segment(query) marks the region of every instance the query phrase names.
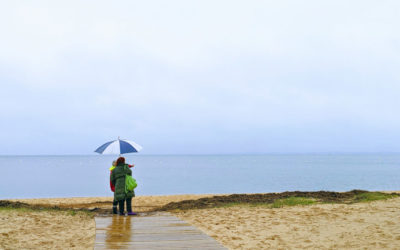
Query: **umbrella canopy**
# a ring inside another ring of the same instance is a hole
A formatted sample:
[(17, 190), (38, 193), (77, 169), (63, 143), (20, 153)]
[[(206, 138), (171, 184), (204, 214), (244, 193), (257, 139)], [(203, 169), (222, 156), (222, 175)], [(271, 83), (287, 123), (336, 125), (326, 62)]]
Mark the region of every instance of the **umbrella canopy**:
[(139, 152), (142, 148), (142, 147), (134, 142), (126, 140), (123, 140), (118, 138), (118, 140), (111, 141), (104, 144), (94, 151), (100, 154), (121, 154)]

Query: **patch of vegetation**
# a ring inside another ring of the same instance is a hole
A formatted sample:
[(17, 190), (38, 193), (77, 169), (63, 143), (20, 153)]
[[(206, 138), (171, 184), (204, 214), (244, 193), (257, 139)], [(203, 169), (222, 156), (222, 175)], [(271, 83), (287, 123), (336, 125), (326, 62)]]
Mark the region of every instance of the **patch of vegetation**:
[(354, 202), (368, 202), (380, 200), (385, 200), (400, 196), (397, 194), (393, 194), (378, 192), (367, 192), (369, 193), (364, 193), (355, 195), (354, 200)]
[(186, 200), (178, 202), (172, 202), (154, 210), (157, 211), (179, 211), (193, 209), (218, 208), (221, 207), (244, 206), (253, 206), (278, 207), (300, 205), (323, 204), (327, 203), (332, 204), (338, 203), (343, 204), (350, 204), (358, 202), (362, 202), (387, 199), (400, 196), (400, 194), (394, 193), (390, 194), (378, 192), (370, 192), (362, 190), (354, 190), (346, 192), (331, 192), (327, 191), (305, 192), (300, 191), (276, 193), (254, 194), (242, 194), (222, 195), (197, 199), (195, 200)]
[(274, 200), (272, 203), (259, 203), (261, 202), (255, 203), (243, 203), (237, 202), (227, 203), (217, 207), (222, 207), (226, 208), (239, 206), (242, 207), (259, 207), (276, 208), (280, 208), (286, 206), (308, 205), (314, 204), (318, 202), (314, 199), (312, 198), (300, 197), (289, 197), (287, 198)]
[(33, 205), (25, 203), (19, 202), (13, 202), (5, 200), (0, 200), (0, 211), (9, 211), (30, 212), (62, 212), (72, 216), (79, 215), (85, 216), (94, 217), (95, 213), (92, 211), (85, 209), (75, 209), (61, 208), (57, 206), (51, 206)]
[(286, 206), (308, 205), (314, 204), (316, 203), (315, 199), (308, 198), (304, 197), (291, 197), (283, 199), (278, 199), (274, 201), (271, 205), (272, 208), (280, 208)]
[(13, 211), (17, 210), (23, 212), (29, 212), (34, 210), (27, 208), (21, 208), (5, 207), (0, 207), (0, 212), (4, 211), (8, 212), (6, 211)]

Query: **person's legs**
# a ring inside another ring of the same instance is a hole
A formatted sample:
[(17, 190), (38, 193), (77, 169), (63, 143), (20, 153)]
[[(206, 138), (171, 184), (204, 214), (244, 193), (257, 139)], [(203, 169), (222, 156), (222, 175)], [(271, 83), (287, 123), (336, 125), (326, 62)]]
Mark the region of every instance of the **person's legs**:
[(137, 215), (137, 213), (132, 212), (132, 198), (128, 198), (127, 201), (127, 205), (128, 215)]
[(113, 214), (117, 214), (117, 209), (118, 203), (117, 199), (116, 201), (114, 197), (113, 204), (113, 209), (112, 207), (113, 211)]
[(120, 200), (122, 201), (118, 201), (119, 205), (119, 211), (120, 215), (124, 215), (124, 206), (125, 200)]
[(127, 207), (127, 211), (128, 213), (132, 212), (132, 198), (128, 198), (126, 199)]

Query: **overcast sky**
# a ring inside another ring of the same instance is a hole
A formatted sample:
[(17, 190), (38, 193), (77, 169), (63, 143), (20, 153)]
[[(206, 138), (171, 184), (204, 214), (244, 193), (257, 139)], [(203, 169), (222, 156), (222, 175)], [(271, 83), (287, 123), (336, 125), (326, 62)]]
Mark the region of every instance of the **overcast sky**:
[(103, 143), (119, 136), (132, 140), (143, 146), (144, 154), (172, 154), (322, 152), (400, 152), (400, 1), (357, 0), (311, 1), (206, 1), (75, 1), (2, 1), (0, 5), (0, 113), (1, 119), (0, 142), (0, 154), (90, 154)]

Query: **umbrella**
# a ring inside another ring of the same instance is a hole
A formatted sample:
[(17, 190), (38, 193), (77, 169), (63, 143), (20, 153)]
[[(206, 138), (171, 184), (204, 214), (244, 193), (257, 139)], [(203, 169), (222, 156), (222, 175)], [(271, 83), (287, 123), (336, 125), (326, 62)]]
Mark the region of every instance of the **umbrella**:
[(121, 154), (139, 152), (142, 148), (141, 146), (132, 141), (130, 141), (118, 138), (117, 140), (111, 141), (104, 144), (94, 151), (100, 154)]

